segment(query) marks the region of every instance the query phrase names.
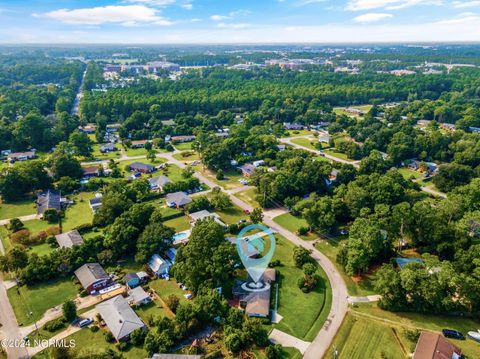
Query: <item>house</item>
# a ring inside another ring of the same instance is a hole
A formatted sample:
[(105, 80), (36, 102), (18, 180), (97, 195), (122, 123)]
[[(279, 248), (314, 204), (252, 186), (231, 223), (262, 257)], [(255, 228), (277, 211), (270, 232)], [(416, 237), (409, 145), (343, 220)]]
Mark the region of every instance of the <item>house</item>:
[(79, 126), (79, 131), (82, 132), (89, 134), (91, 134), (95, 133), (96, 129), (96, 126), (94, 125), (88, 125), (84, 126)]
[(134, 172), (143, 173), (145, 174), (154, 172), (156, 169), (153, 165), (147, 164), (145, 164), (141, 162), (134, 162), (129, 165), (130, 170)]
[(131, 141), (131, 148), (144, 148), (145, 146), (148, 142), (148, 140), (133, 140), (135, 141)]
[(473, 133), (480, 133), (480, 127), (469, 127), (469, 131)]
[(167, 184), (171, 182), (168, 177), (161, 175), (163, 176), (159, 176), (148, 179), (150, 186), (151, 190), (158, 190), (163, 191), (163, 187)]
[(90, 294), (95, 294), (100, 290), (109, 286), (112, 281), (110, 277), (104, 270), (100, 264), (96, 263), (87, 263), (77, 269), (74, 273), (77, 278), (80, 282), (84, 289)]
[(160, 276), (168, 274), (171, 264), (169, 261), (164, 259), (157, 254), (154, 254), (151, 258), (147, 265), (150, 270), (157, 276)]
[(97, 194), (100, 195), (95, 197), (95, 198), (89, 200), (89, 205), (93, 213), (95, 213), (102, 205), (102, 198), (101, 194)]
[(195, 140), (196, 136), (194, 135), (185, 135), (183, 136), (172, 136), (170, 140), (175, 143), (180, 142), (189, 142)]
[(252, 164), (256, 167), (260, 167), (265, 165), (265, 161), (263, 160), (256, 160), (258, 161), (254, 161)]
[(260, 317), (264, 318), (269, 316), (270, 310), (270, 288), (263, 291), (247, 292), (249, 293), (240, 300), (245, 303), (245, 312), (248, 316), (253, 317)]
[(441, 335), (437, 333), (426, 332), (422, 332), (417, 343), (413, 356), (413, 359), (459, 359), (464, 358), (460, 349), (448, 340)]
[(83, 243), (83, 239), (79, 232), (77, 230), (73, 230), (68, 232), (59, 234), (55, 236), (55, 238), (60, 248), (71, 248), (74, 246), (78, 246), (82, 244)]
[(134, 305), (139, 306), (147, 304), (151, 302), (152, 302), (152, 298), (150, 296), (142, 287), (138, 286), (133, 289), (132, 289), (127, 292), (128, 296), (126, 299), (129, 304), (130, 305)]
[(285, 130), (302, 130), (304, 127), (304, 125), (297, 123), (284, 122), (283, 125)]
[(83, 177), (86, 178), (96, 177), (100, 176), (101, 172), (103, 168), (102, 168), (98, 166), (90, 166), (88, 167), (84, 167), (83, 170)]
[(175, 207), (177, 208), (181, 208), (188, 204), (188, 203), (192, 202), (192, 199), (184, 192), (173, 192), (175, 193), (170, 193), (166, 195), (166, 202), (167, 206), (171, 208)]
[(146, 272), (132, 272), (132, 273), (128, 273), (124, 276), (123, 280), (127, 286), (131, 289), (132, 289), (140, 285), (147, 283), (149, 278)]
[(210, 212), (207, 210), (203, 210), (196, 212), (188, 214), (191, 220), (190, 219), (190, 224), (194, 226), (197, 221), (199, 221), (207, 219), (212, 219), (219, 224), (224, 227), (227, 226), (221, 220), (219, 215), (218, 214), (214, 212)]
[(252, 164), (247, 163), (238, 168), (241, 170), (243, 176), (246, 177), (250, 177), (256, 169), (258, 167), (256, 167)]
[(171, 263), (173, 264), (175, 262), (176, 254), (177, 254), (177, 250), (174, 248), (170, 248), (166, 250), (166, 255)]
[(121, 124), (117, 123), (113, 124), (107, 124), (106, 127), (106, 132), (109, 133), (117, 132), (121, 127)]
[(108, 143), (101, 146), (100, 147), (100, 152), (103, 153), (113, 152), (117, 150), (114, 144), (112, 143)]
[(337, 181), (337, 179), (339, 172), (337, 169), (332, 169), (332, 170), (329, 175), (329, 178), (325, 180), (327, 186), (330, 186)]
[(8, 162), (23, 161), (29, 160), (35, 158), (35, 151), (28, 151), (26, 152), (19, 152), (11, 153), (7, 155)]
[(130, 306), (126, 300), (120, 295), (115, 297), (97, 305), (96, 308), (98, 312), (117, 341), (123, 341), (128, 340), (131, 333), (137, 329), (144, 329), (145, 325)]
[(60, 191), (50, 189), (46, 191), (38, 194), (36, 204), (37, 202), (37, 214), (42, 216), (44, 212), (49, 209), (54, 209), (60, 211), (61, 209), (61, 195)]
[(445, 123), (441, 123), (440, 125), (440, 129), (441, 128), (448, 131), (455, 131), (456, 129), (456, 125), (454, 124)]
[(280, 151), (284, 151), (286, 149), (286, 145), (280, 144), (278, 146), (277, 144), (277, 149)]

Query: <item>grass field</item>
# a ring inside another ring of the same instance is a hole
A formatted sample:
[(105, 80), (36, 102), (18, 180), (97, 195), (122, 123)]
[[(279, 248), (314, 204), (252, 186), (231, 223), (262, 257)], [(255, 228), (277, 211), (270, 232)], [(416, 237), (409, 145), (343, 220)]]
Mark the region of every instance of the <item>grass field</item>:
[[(293, 216), (289, 213), (285, 213), (285, 214), (278, 216), (273, 219), (276, 223), (292, 232), (297, 233), (298, 229), (302, 227), (308, 227), (307, 222), (302, 218)], [(311, 240), (319, 238), (315, 233), (309, 232), (305, 235), (299, 236), (305, 240)]]
[[(426, 330), (434, 332), (441, 332), (442, 329), (447, 328), (457, 330), (461, 332), (465, 335), (468, 331), (474, 330), (475, 331), (480, 328), (480, 321), (476, 321), (472, 319), (453, 316), (429, 315), (414, 313), (395, 313), (383, 310), (378, 307), (376, 303), (360, 303), (352, 310), (359, 315), (363, 315), (375, 318), (380, 321), (385, 321), (389, 323), (394, 323), (403, 327), (411, 329), (416, 328), (422, 330)], [(463, 341), (459, 340), (449, 339), (456, 345), (462, 349), (468, 358), (480, 358), (480, 344), (468, 339)]]
[(173, 146), (179, 151), (188, 151), (192, 150), (192, 146), (193, 142), (185, 142), (181, 143), (175, 144)]
[(30, 251), (29, 252), (30, 254), (35, 253), (38, 255), (46, 255), (50, 253), (55, 250), (55, 249), (50, 246), (50, 245), (46, 243), (42, 243), (42, 244), (35, 245), (30, 247)]
[[(321, 328), (327, 317), (331, 306), (331, 289), (325, 273), (318, 267), (318, 272), (323, 280), (319, 284), (315, 290), (309, 293), (303, 293), (297, 286), (297, 279), (303, 276), (302, 270), (294, 265), (292, 253), (295, 246), (283, 237), (276, 235), (277, 241), (273, 259), (279, 259), (282, 265), (276, 268), (278, 271), (277, 281), (279, 284), (279, 292), (278, 313), (284, 318), (277, 324), (273, 326), (278, 329), (302, 339), (309, 341), (313, 339)], [(272, 303), (275, 299), (274, 290), (272, 287)]]
[(247, 219), (248, 221), (249, 216), (243, 212), (240, 208), (234, 205), (231, 207), (221, 211), (217, 210), (215, 212), (220, 216), (222, 221), (226, 224), (232, 224), (236, 223), (240, 220), (243, 219)]
[[(127, 148), (125, 151), (126, 155), (130, 157), (139, 156), (146, 156), (148, 152), (145, 148)], [(156, 152), (158, 151), (156, 150), (155, 150)]]
[(50, 223), (46, 221), (37, 219), (35, 220), (25, 221), (24, 224), (25, 228), (29, 230), (30, 231), (32, 235), (34, 235), (41, 231), (44, 231), (49, 228), (54, 227), (58, 227), (58, 223)]
[(308, 148), (314, 150), (319, 150), (313, 145), (319, 141), (316, 138), (312, 137), (311, 139), (307, 138), (295, 138), (291, 140), (292, 143)]
[(360, 281), (355, 281), (350, 277), (346, 274), (341, 266), (337, 264), (336, 257), (341, 247), (341, 246), (345, 244), (345, 240), (321, 240), (314, 246), (321, 252), (325, 255), (335, 264), (343, 278), (346, 284), (349, 295), (356, 296), (363, 296), (376, 294), (373, 287), (374, 274), (365, 277)]
[[(345, 111), (346, 107), (336, 107), (332, 110), (337, 114), (340, 115), (344, 114), (348, 116), (357, 118), (362, 117)], [(353, 105), (350, 107), (357, 109), (367, 112), (374, 106), (370, 105)]]
[(424, 177), (423, 174), (420, 173), (416, 171), (411, 170), (407, 168), (399, 168), (398, 171), (405, 179), (411, 179), (412, 177), (415, 179), (421, 178)]
[(219, 181), (216, 177), (216, 173), (210, 170), (205, 168), (201, 165), (195, 167), (197, 171), (201, 173), (206, 177), (217, 184), (221, 187), (225, 189), (232, 189), (245, 186), (238, 181), (243, 178), (244, 178), (238, 170), (232, 169), (224, 172), (224, 179)]
[(170, 295), (173, 294), (177, 296), (181, 301), (187, 301), (184, 297), (185, 292), (180, 288), (175, 280), (169, 280), (169, 281), (162, 279), (157, 279), (149, 283), (150, 288), (154, 289), (161, 299), (164, 300)]
[(288, 130), (287, 132), (287, 136), (285, 137), (291, 137), (300, 136), (311, 135), (313, 132), (306, 130)]
[[(65, 339), (67, 342), (71, 339), (75, 340), (76, 345), (74, 350), (72, 349), (73, 352), (84, 357), (88, 357), (93, 356), (93, 354), (101, 353), (108, 349), (113, 349), (116, 353), (120, 353), (116, 347), (116, 346), (106, 341), (104, 336), (105, 330), (100, 330), (96, 332), (93, 332), (87, 327), (69, 336)], [(126, 351), (122, 352), (124, 358), (129, 359), (136, 359), (149, 357), (147, 352), (142, 348), (130, 346)], [(43, 359), (51, 358), (48, 348), (34, 356), (34, 358)]]
[(166, 316), (171, 317), (171, 313), (169, 309), (165, 310), (161, 302), (158, 299), (146, 305), (143, 305), (135, 310), (138, 316), (143, 320), (145, 324), (147, 324), (149, 317), (157, 319), (161, 318)]
[(79, 226), (79, 225), (91, 223), (93, 219), (93, 214), (91, 209), (90, 209), (88, 200), (94, 198), (94, 193), (88, 192), (82, 192), (77, 195), (73, 197), (75, 203), (67, 208), (65, 212), (65, 216), (62, 220), (62, 228), (63, 232), (71, 230)]
[(256, 188), (250, 188), (246, 190), (239, 192), (236, 193), (235, 196), (254, 207), (260, 207), (259, 203), (257, 202), (255, 198), (257, 194), (256, 192)]
[[(290, 347), (283, 347), (282, 349), (282, 353), (280, 359), (300, 359), (302, 358), (302, 354), (297, 349)], [(253, 353), (255, 359), (265, 359), (267, 358), (263, 351), (256, 350), (255, 349)]]
[(200, 158), (199, 154), (193, 151), (183, 151), (185, 152), (178, 153), (172, 156), (176, 159), (180, 161), (193, 162), (191, 161), (199, 160)]
[(384, 324), (371, 319), (356, 316), (350, 313), (348, 313), (328, 352), (324, 358), (334, 358), (334, 350), (337, 350), (337, 358), (359, 359), (370, 358), (404, 359), (408, 357), (412, 343), (405, 338), (402, 329), (397, 326)]
[[(7, 292), (9, 299), (15, 313), (19, 325), (26, 325), (31, 324), (42, 317), (45, 312), (49, 309), (64, 302), (69, 299), (73, 299), (77, 296), (78, 292), (77, 286), (69, 279), (66, 279), (29, 287), (25, 286), (10, 288)], [(32, 314), (28, 315), (30, 311)]]
[(100, 152), (100, 147), (104, 144), (94, 144), (92, 148), (93, 150), (92, 155), (94, 158), (98, 158), (103, 160), (108, 159), (115, 159), (120, 158), (121, 154), (120, 149), (120, 145), (116, 143), (117, 151), (104, 153)]
[(0, 202), (0, 219), (9, 219), (29, 215), (36, 214), (36, 206), (33, 198), (28, 199), (21, 201), (6, 203)]
[(163, 222), (164, 224), (165, 225), (172, 228), (177, 232), (183, 231), (189, 229), (191, 227), (187, 216), (182, 216), (177, 218), (176, 218)]
[(354, 161), (350, 159), (345, 154), (338, 152), (335, 151), (331, 149), (328, 149), (324, 150), (324, 152), (329, 155), (337, 158), (345, 160), (349, 160)]

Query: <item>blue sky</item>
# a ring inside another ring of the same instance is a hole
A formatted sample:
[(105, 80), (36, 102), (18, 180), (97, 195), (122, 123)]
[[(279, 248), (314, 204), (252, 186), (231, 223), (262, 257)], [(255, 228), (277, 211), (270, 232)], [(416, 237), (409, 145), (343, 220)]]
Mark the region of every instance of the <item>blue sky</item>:
[(55, 0), (0, 0), (0, 42), (5, 43), (247, 43), (302, 42), (334, 43), (441, 41), (480, 41), (480, 0), (255, 0)]

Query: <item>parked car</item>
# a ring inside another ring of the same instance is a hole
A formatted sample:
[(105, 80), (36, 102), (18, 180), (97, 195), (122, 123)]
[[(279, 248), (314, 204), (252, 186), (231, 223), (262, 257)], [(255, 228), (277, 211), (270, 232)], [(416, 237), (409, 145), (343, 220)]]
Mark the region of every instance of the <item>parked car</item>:
[(461, 333), (459, 331), (448, 329), (443, 329), (442, 332), (445, 337), (450, 338), (462, 340), (465, 340), (465, 336)]
[(79, 327), (82, 328), (87, 326), (91, 324), (92, 322), (93, 324), (93, 320), (89, 318), (85, 319), (84, 319), (79, 322)]
[(243, 211), (243, 212), (248, 215), (250, 214), (250, 211), (246, 209)]

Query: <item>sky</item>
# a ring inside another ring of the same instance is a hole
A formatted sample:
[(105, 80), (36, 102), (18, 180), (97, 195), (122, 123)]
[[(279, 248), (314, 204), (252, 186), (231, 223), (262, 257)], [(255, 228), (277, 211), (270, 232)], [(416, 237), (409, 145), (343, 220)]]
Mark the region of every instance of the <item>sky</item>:
[(0, 43), (105, 43), (150, 44), (253, 43), (334, 43), (401, 42), (480, 42), (480, 0), (0, 0)]

